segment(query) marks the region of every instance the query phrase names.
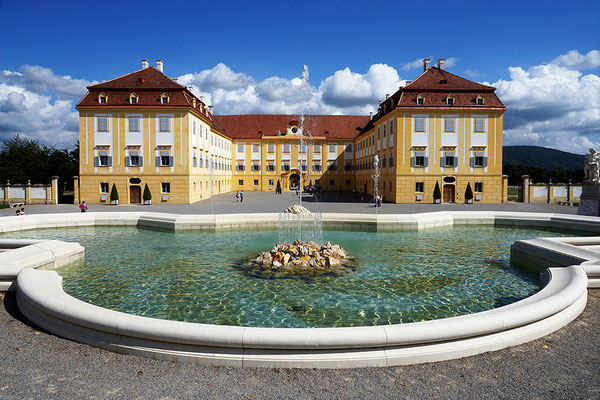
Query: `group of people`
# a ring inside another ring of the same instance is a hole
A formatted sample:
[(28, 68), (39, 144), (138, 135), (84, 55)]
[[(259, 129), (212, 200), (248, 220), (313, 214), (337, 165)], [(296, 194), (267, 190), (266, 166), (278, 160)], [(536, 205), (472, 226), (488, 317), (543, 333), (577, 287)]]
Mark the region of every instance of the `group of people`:
[(16, 212), (16, 216), (27, 215), (27, 213), (26, 213), (24, 208), (20, 208), (22, 209), (17, 209)]
[(236, 196), (235, 194), (236, 200), (236, 202), (243, 202), (244, 197), (244, 193), (243, 190), (241, 191), (236, 191)]

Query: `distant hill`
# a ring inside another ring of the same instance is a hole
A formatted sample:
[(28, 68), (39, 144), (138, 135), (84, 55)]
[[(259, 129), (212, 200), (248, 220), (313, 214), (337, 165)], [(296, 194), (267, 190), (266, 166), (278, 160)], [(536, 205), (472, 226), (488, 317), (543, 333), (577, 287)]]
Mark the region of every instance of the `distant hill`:
[(575, 171), (584, 167), (584, 155), (580, 155), (558, 150), (537, 146), (503, 146), (503, 165), (513, 164), (517, 164), (534, 167), (550, 169), (551, 170), (560, 167)]

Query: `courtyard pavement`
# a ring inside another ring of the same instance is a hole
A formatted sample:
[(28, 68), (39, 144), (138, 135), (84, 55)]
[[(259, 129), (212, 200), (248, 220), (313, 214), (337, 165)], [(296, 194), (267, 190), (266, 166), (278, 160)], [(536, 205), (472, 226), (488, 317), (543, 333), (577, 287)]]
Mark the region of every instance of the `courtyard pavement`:
[[(309, 194), (303, 194), (302, 205), (314, 212), (374, 213), (395, 214), (417, 213), (439, 211), (505, 211), (542, 212), (572, 214), (576, 213), (578, 207), (541, 203), (520, 203), (512, 202), (500, 204), (460, 204), (456, 203), (448, 204), (398, 204), (384, 203), (377, 211), (373, 203), (361, 201), (359, 194), (347, 193), (327, 192), (322, 195), (321, 201), (315, 202)], [(245, 192), (244, 202), (236, 202), (235, 193), (218, 194), (211, 199), (201, 201), (190, 205), (178, 204), (124, 205), (112, 206), (104, 204), (88, 204), (88, 211), (99, 212), (132, 211), (143, 211), (185, 214), (207, 214), (281, 212), (290, 205), (298, 204), (299, 198), (292, 192), (285, 192), (280, 195), (270, 192)], [(59, 204), (61, 205), (30, 205), (25, 207), (27, 213), (48, 213), (79, 212), (78, 205)], [(17, 209), (0, 209), (0, 216), (13, 215)]]
[[(400, 367), (329, 370), (294, 369), (259, 369), (228, 367), (210, 367), (155, 360), (135, 356), (118, 354), (64, 339), (49, 333), (31, 323), (18, 310), (14, 293), (0, 294), (0, 385), (0, 399), (118, 399), (146, 398), (167, 399), (195, 398), (210, 399), (389, 399), (401, 398), (416, 399), (437, 398), (460, 399), (600, 399), (600, 289), (589, 290), (588, 306), (579, 317), (567, 326), (543, 338), (515, 347), (456, 360)], [(247, 193), (243, 203), (236, 203), (234, 194), (229, 193), (193, 205), (111, 206), (90, 205), (90, 211), (148, 211), (189, 214), (223, 213), (228, 212), (278, 212), (296, 202), (295, 194)], [(541, 204), (506, 203), (493, 205), (433, 204), (404, 205), (384, 204), (379, 213), (413, 213), (446, 210), (495, 210), (562, 213), (575, 214), (576, 207)], [(334, 212), (375, 213), (372, 204), (362, 203), (348, 195), (331, 194), (319, 203), (303, 202), (311, 211)], [(28, 213), (79, 212), (76, 205), (26, 206)], [(14, 210), (1, 209), (0, 215), (14, 215)]]

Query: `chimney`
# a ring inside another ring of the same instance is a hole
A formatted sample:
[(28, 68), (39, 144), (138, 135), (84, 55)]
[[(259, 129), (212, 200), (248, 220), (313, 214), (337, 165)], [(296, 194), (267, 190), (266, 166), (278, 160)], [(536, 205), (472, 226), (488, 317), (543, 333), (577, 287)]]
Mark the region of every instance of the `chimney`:
[(390, 94), (386, 94), (385, 96), (386, 100), (390, 97)]
[(445, 59), (441, 58), (437, 60), (437, 63), (438, 69), (443, 70), (444, 68), (444, 60)]
[(163, 72), (163, 61), (161, 59), (157, 59), (156, 62), (156, 68), (161, 72)]
[(211, 105), (209, 105), (208, 108), (210, 113), (213, 114), (214, 114), (214, 107)]
[(144, 59), (142, 61), (142, 69), (145, 69), (149, 67), (149, 63), (148, 60)]
[(371, 110), (370, 115), (370, 120), (374, 119), (373, 118), (373, 113)]
[(430, 58), (427, 58), (423, 60), (424, 68), (424, 72), (428, 70), (430, 67)]

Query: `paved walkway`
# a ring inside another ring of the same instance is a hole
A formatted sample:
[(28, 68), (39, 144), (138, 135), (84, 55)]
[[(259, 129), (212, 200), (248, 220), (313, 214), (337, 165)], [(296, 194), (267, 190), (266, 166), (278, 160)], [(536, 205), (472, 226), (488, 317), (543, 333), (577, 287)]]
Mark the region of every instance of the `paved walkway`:
[[(362, 202), (357, 194), (332, 192), (325, 193), (320, 202), (314, 202), (311, 196), (304, 195), (302, 205), (314, 212), (378, 213), (393, 214), (418, 213), (449, 210), (472, 211), (497, 211), (547, 212), (554, 213), (575, 214), (578, 207), (563, 206), (555, 204), (508, 203), (496, 204), (400, 204), (384, 203), (382, 207), (376, 210), (372, 203)], [(281, 212), (290, 205), (298, 204), (298, 196), (291, 192), (285, 192), (280, 195), (269, 192), (247, 192), (243, 202), (236, 202), (234, 193), (228, 193), (215, 196), (211, 199), (198, 202), (191, 205), (169, 204), (153, 204), (148, 206), (138, 205), (88, 205), (89, 211), (100, 212), (111, 211), (147, 211), (184, 214), (208, 214), (274, 212)], [(28, 213), (79, 212), (78, 205), (60, 205), (33, 205), (24, 207)], [(0, 209), (0, 216), (15, 214), (15, 209)]]

